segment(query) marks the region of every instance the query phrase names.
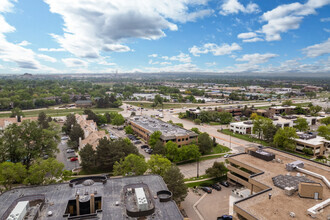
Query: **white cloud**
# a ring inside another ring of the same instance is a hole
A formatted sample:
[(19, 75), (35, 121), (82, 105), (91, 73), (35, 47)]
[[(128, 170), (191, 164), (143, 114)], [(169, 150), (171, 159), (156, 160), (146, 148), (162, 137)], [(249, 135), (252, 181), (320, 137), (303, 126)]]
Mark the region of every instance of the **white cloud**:
[[(75, 1), (59, 0), (44, 0), (49, 6), (51, 12), (61, 15), (64, 21), (63, 35), (58, 35), (52, 34), (55, 40), (65, 49), (78, 57), (96, 58), (100, 56), (100, 51), (115, 51), (123, 52), (130, 51), (129, 47), (122, 44), (131, 38), (136, 38), (152, 40), (161, 38), (165, 36), (164, 30), (177, 31), (178, 27), (174, 22), (185, 22), (192, 21), (212, 13), (212, 10), (205, 9), (208, 0), (195, 0), (191, 1), (185, 0), (170, 0), (164, 1), (144, 0), (143, 3), (139, 0), (131, 0), (127, 1), (117, 0), (108, 0), (98, 1), (97, 5), (94, 0)], [(199, 10), (191, 10), (190, 6), (194, 6)]]
[(161, 62), (160, 65), (171, 65), (173, 63), (169, 62)]
[(248, 33), (244, 33), (238, 34), (238, 36), (237, 37), (241, 39), (243, 39), (252, 38), (257, 36), (257, 34), (253, 32), (246, 32)]
[(306, 48), (302, 49), (303, 53), (307, 55), (307, 57), (316, 57), (330, 53), (330, 38), (328, 38), (325, 42), (318, 44), (313, 45)]
[(151, 57), (155, 58), (159, 55), (155, 54), (152, 54), (147, 57)]
[(219, 13), (223, 15), (236, 14), (240, 12), (247, 13), (256, 13), (260, 12), (259, 6), (257, 4), (253, 3), (250, 2), (246, 7), (236, 0), (227, 0), (221, 5), (221, 9)]
[(281, 40), (280, 34), (287, 31), (291, 30), (298, 29), (302, 20), (303, 20), (304, 16), (310, 15), (316, 13), (315, 9), (322, 7), (328, 4), (330, 4), (330, 0), (310, 0), (304, 4), (298, 3), (299, 2), (289, 4), (285, 4), (281, 5), (270, 11), (264, 13), (261, 18), (264, 21), (268, 23), (262, 26), (261, 32), (266, 35), (266, 40), (269, 41)]
[(11, 12), (14, 5), (13, 6), (12, 2), (17, 2), (17, 0), (1, 0), (0, 3), (0, 12)]
[(21, 42), (16, 45), (23, 46), (27, 46), (31, 44), (31, 43), (25, 40)]
[(114, 66), (118, 64), (114, 63), (108, 62), (106, 60), (102, 60), (98, 62), (98, 64), (103, 65), (110, 66)]
[(159, 64), (159, 62), (157, 61), (154, 62), (151, 58), (148, 63), (148, 64), (153, 65)]
[(47, 55), (42, 54), (38, 54), (37, 57), (45, 61), (54, 63), (57, 62), (57, 59), (54, 58)]
[(66, 50), (63, 48), (40, 48), (37, 50), (44, 52), (63, 52)]
[(256, 64), (265, 63), (269, 61), (269, 59), (279, 56), (276, 54), (269, 53), (263, 54), (255, 53), (253, 54), (246, 54), (241, 57), (242, 58), (237, 58), (236, 61), (245, 61), (251, 64)]
[(330, 22), (330, 17), (326, 17), (328, 18), (321, 18), (320, 21), (323, 22)]
[(198, 72), (203, 71), (194, 64), (190, 63), (184, 63), (182, 64), (174, 65), (170, 66), (160, 67), (149, 67), (145, 68), (147, 71), (152, 72)]
[(261, 38), (257, 37), (249, 39), (244, 39), (243, 42), (252, 42), (265, 41)]
[(179, 55), (170, 57), (169, 59), (167, 56), (165, 60), (180, 61), (178, 62), (186, 63), (190, 63), (191, 61), (191, 57), (187, 54), (185, 54), (181, 52)]
[(236, 43), (232, 43), (231, 45), (227, 44), (223, 44), (220, 46), (216, 44), (212, 43), (206, 43), (208, 44), (204, 44), (202, 47), (198, 47), (194, 45), (193, 47), (189, 49), (189, 52), (195, 56), (200, 56), (200, 54), (204, 54), (211, 53), (215, 56), (219, 56), (222, 55), (231, 54), (233, 50), (234, 51), (243, 49)]
[(75, 67), (86, 67), (88, 66), (88, 62), (85, 61), (80, 59), (74, 58), (64, 58), (66, 59), (62, 59), (62, 61), (66, 66), (70, 68)]
[(217, 64), (216, 62), (208, 62), (204, 64), (209, 67), (214, 66), (218, 65)]
[(323, 28), (324, 31), (330, 33), (330, 29), (326, 28)]

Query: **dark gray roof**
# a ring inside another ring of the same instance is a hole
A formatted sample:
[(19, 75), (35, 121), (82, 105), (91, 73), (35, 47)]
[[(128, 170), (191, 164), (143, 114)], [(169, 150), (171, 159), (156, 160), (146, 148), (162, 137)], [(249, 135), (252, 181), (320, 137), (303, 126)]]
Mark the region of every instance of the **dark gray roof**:
[(90, 100), (79, 100), (74, 103), (76, 104), (92, 104), (92, 101)]
[[(147, 184), (152, 195), (153, 196), (157, 195), (157, 192), (161, 190), (167, 190), (167, 186), (161, 177), (157, 175), (145, 175), (143, 176), (117, 178), (111, 178), (104, 184), (99, 183), (89, 186), (85, 186), (81, 184), (70, 187), (68, 183), (50, 185), (46, 186), (30, 187), (19, 188), (3, 193), (0, 197), (0, 218), (11, 204), (20, 197), (30, 195), (45, 195), (45, 204), (38, 219), (57, 220), (62, 219), (66, 209), (68, 201), (69, 200), (75, 199), (75, 195), (78, 188), (82, 191), (86, 191), (87, 190), (91, 192), (97, 189), (97, 194), (94, 196), (102, 196), (102, 213), (99, 214), (100, 219), (112, 219), (116, 220), (127, 219), (134, 219), (126, 216), (126, 208), (121, 196), (125, 185), (139, 183), (143, 183)], [(183, 218), (174, 201), (164, 202), (160, 202), (159, 199), (154, 199), (155, 205), (155, 211), (153, 216), (147, 216), (147, 219), (179, 220)], [(53, 211), (53, 216), (49, 217), (45, 217), (48, 211)], [(120, 205), (118, 206), (115, 205), (116, 201), (119, 201)]]

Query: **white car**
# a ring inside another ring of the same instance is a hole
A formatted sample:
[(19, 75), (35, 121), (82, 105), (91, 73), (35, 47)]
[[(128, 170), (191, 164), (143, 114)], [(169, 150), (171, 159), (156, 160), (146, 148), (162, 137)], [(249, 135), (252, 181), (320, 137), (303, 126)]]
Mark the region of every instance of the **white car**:
[(71, 153), (76, 152), (72, 149), (67, 149), (66, 151), (67, 153)]

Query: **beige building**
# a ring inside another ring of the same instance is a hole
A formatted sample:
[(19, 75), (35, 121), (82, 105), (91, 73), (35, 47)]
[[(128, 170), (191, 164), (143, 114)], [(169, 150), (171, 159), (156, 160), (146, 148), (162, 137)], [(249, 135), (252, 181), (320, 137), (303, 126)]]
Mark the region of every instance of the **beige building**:
[(38, 120), (38, 117), (21, 117), (21, 122), (18, 122), (18, 121), (17, 117), (13, 118), (0, 118), (0, 130), (4, 130), (5, 128), (11, 124), (18, 123), (16, 124), (20, 124), (22, 121), (29, 120), (34, 121)]
[(156, 131), (160, 131), (162, 134), (160, 138), (164, 144), (170, 141), (177, 143), (179, 147), (190, 144), (193, 141), (197, 141), (197, 134), (189, 130), (182, 128), (178, 126), (167, 123), (157, 119), (146, 116), (136, 116), (129, 119), (129, 123), (136, 134), (141, 137), (146, 141), (149, 141), (150, 136)]
[(233, 155), (228, 158), (229, 163), (228, 167), (229, 171), (227, 176), (230, 183), (240, 186), (242, 190), (248, 191), (247, 195), (243, 195), (233, 203), (234, 218), (239, 219), (257, 220), (256, 219), (264, 220), (291, 219), (293, 215), (295, 219), (312, 219), (311, 214), (318, 219), (328, 219), (330, 211), (330, 206), (326, 205), (330, 203), (330, 185), (329, 181), (330, 175), (330, 167), (313, 161), (304, 159), (272, 148), (261, 149), (255, 148), (247, 148), (246, 153)]
[(330, 153), (330, 141), (320, 136), (315, 135), (311, 134), (301, 133), (303, 132), (297, 132), (297, 136), (298, 134), (299, 138), (295, 139), (296, 143), (296, 151), (301, 152), (303, 152), (304, 148), (311, 149), (313, 153), (314, 156), (320, 155), (324, 155), (326, 151), (329, 151)]

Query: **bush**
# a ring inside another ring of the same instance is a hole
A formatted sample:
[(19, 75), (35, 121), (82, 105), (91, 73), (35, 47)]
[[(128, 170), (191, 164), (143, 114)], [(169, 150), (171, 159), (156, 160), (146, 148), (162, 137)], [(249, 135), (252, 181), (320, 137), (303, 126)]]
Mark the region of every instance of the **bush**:
[(201, 120), (199, 119), (195, 119), (194, 122), (196, 125), (200, 125), (201, 124)]

